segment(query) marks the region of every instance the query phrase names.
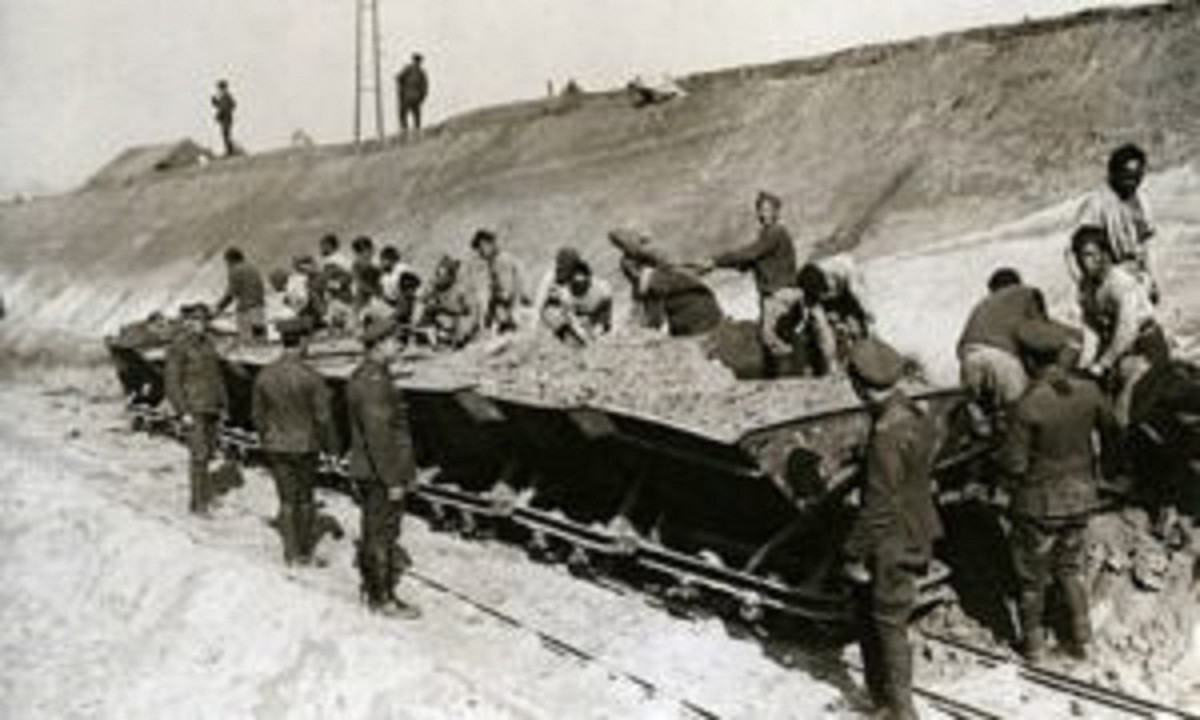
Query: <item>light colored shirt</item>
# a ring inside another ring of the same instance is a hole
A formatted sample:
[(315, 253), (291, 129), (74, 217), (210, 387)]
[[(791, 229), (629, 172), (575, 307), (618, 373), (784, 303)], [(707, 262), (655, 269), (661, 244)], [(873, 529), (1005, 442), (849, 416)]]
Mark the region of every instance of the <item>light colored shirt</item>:
[(1122, 199), (1106, 184), (1088, 195), (1079, 208), (1076, 219), (1076, 227), (1088, 226), (1101, 228), (1107, 232), (1111, 249), (1118, 263), (1134, 263), (1140, 270), (1147, 270), (1146, 244), (1155, 232), (1149, 208), (1142, 196), (1136, 193), (1128, 199)]
[(1154, 307), (1144, 283), (1125, 267), (1117, 265), (1112, 267), (1103, 282), (1093, 289), (1085, 288), (1081, 296), (1084, 318), (1102, 340), (1102, 351), (1096, 362), (1103, 368), (1110, 368), (1131, 350), (1146, 322), (1155, 320)]

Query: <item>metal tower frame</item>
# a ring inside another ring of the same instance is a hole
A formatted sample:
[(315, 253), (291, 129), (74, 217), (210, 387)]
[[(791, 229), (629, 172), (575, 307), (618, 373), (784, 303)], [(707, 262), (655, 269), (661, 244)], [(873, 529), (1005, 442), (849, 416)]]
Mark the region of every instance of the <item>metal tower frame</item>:
[[(363, 108), (364, 96), (374, 95), (374, 101), (376, 132), (377, 139), (382, 141), (385, 135), (381, 64), (379, 0), (355, 0), (356, 6), (355, 37), (355, 91), (354, 114), (354, 137), (357, 144), (363, 141)], [(364, 36), (369, 40), (370, 46), (364, 48)]]

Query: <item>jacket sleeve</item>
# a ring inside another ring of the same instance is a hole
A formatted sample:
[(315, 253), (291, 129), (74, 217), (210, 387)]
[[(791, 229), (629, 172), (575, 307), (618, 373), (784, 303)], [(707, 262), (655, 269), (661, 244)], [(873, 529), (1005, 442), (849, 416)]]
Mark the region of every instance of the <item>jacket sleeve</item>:
[(394, 414), (397, 409), (391, 394), (381, 383), (373, 388), (371, 393), (357, 404), (357, 414), (356, 418), (373, 472), (387, 487), (397, 487), (405, 484), (402, 471), (400, 452), (407, 449), (401, 447), (401, 438), (396, 437), (394, 430)]
[(261, 443), (267, 422), (268, 408), (269, 399), (265, 390), (264, 378), (260, 372), (254, 383), (252, 393), (252, 419), (255, 430), (258, 434)]
[(903, 471), (899, 443), (895, 438), (885, 433), (874, 433), (868, 449), (865, 483), (862, 492), (863, 501), (852, 527), (845, 549), (847, 555), (853, 558), (865, 559), (875, 550), (880, 538), (885, 538), (894, 520), (892, 509), (870, 500), (880, 498), (896, 498)]
[(738, 269), (746, 268), (770, 253), (778, 241), (777, 228), (772, 228), (760, 233), (758, 238), (748, 245), (721, 253), (713, 257), (713, 263), (718, 267)]
[(318, 375), (314, 380), (312, 403), (313, 401), (313, 415), (320, 444), (323, 451), (330, 454), (337, 453), (340, 448), (339, 438), (332, 411), (331, 392), (324, 382)]
[(184, 404), (182, 369), (183, 359), (181, 349), (176, 345), (171, 345), (168, 350), (166, 357), (164, 373), (164, 390), (168, 401), (175, 413), (183, 415), (186, 411)]
[(1015, 411), (1006, 436), (998, 457), (999, 465), (1004, 475), (1010, 482), (1023, 477), (1028, 473), (1030, 461), (1031, 423), (1028, 414), (1024, 409), (1018, 406)]

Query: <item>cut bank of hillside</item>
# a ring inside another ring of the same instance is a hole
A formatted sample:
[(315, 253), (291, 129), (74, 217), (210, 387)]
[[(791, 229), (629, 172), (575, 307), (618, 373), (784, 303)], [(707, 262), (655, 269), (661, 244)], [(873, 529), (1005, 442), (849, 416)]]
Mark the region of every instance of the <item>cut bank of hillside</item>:
[(616, 270), (604, 231), (620, 224), (647, 228), (680, 257), (697, 257), (750, 237), (755, 228), (749, 202), (757, 188), (769, 188), (786, 198), (785, 216), (803, 252), (856, 217), (891, 180), (914, 168), (868, 231), (858, 251), (867, 258), (921, 250), (1068, 202), (1100, 181), (1105, 155), (1115, 144), (1132, 139), (1147, 148), (1157, 170), (1188, 164), (1200, 151), (1200, 4), (1188, 4), (1092, 12), (1056, 20), (852, 50), (822, 58), (697, 76), (686, 80), (687, 98), (653, 110), (634, 110), (617, 94), (587, 95), (577, 109), (558, 112), (552, 103), (529, 103), (481, 111), (449, 121), (418, 142), (361, 153), (345, 148), (285, 151), (148, 177), (128, 184), (97, 185), (66, 195), (0, 206), (0, 283), (10, 312), (0, 329), (2, 346), (18, 353), (57, 346), (74, 347), (152, 309), (197, 297), (215, 298), (222, 284), (221, 249), (236, 242), (267, 268), (310, 249), (322, 233), (367, 234), (405, 248), (420, 266), (444, 252), (465, 254), (472, 229), (490, 226), (537, 272), (560, 244), (577, 245), (608, 275)]

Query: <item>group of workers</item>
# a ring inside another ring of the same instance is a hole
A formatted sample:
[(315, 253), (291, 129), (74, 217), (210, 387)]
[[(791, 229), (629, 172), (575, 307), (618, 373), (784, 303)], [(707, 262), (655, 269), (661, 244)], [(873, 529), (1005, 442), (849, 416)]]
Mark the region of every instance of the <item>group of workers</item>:
[[(957, 346), (963, 383), (971, 398), (974, 431), (997, 440), (999, 463), (1010, 498), (1012, 556), (1019, 583), (1018, 605), (1023, 651), (1032, 661), (1044, 656), (1045, 589), (1058, 581), (1071, 619), (1067, 650), (1085, 657), (1090, 636), (1085, 579), (1087, 517), (1098, 508), (1097, 470), (1119, 474), (1132, 436), (1152, 425), (1159, 432), (1182, 411), (1200, 412), (1197, 385), (1180, 378), (1155, 312), (1159, 290), (1150, 270), (1147, 248), (1154, 229), (1138, 191), (1146, 167), (1145, 153), (1130, 144), (1112, 153), (1106, 186), (1085, 202), (1068, 247), (1083, 321), (1099, 341), (1094, 357), (1083, 358), (1084, 332), (1050, 316), (1044, 297), (1012, 268), (998, 268), (966, 322)], [(405, 343), (421, 339), (458, 349), (485, 332), (510, 333), (531, 322), (565, 343), (584, 347), (613, 328), (613, 290), (573, 248), (562, 248), (536, 291), (530, 294), (523, 268), (490, 231), (482, 228), (470, 239), (476, 268), (472, 282), (459, 259), (446, 256), (438, 261), (428, 288), (392, 245), (377, 254), (371, 238), (359, 237), (346, 257), (335, 235), (322, 238), (319, 258), (297, 257), (290, 272), (272, 272), (269, 291), (238, 249), (228, 250), (229, 287), (215, 308), (235, 307), (239, 335), (248, 340), (265, 337), (271, 314), (285, 350), (255, 381), (254, 418), (280, 498), (279, 524), (288, 563), (313, 562), (313, 486), (318, 454), (338, 448), (328, 389), (302, 359), (310, 333), (325, 326), (357, 333), (367, 351), (346, 392), (352, 476), (359, 485), (364, 517), (358, 557), (364, 595), (372, 608), (391, 615), (416, 614), (393, 593), (403, 562), (397, 541), (404, 498), (415, 480), (412, 444), (404, 398), (391, 381), (389, 363)], [(761, 342), (772, 376), (845, 373), (872, 414), (859, 514), (844, 548), (846, 573), (868, 597), (863, 652), (871, 697), (888, 717), (914, 718), (907, 626), (917, 600), (917, 584), (942, 533), (930, 477), (939, 439), (935, 420), (899, 387), (913, 365), (877, 335), (863, 279), (848, 253), (798, 264), (794, 243), (780, 220), (781, 198), (763, 191), (754, 202), (760, 228), (753, 243), (690, 266), (673, 262), (643, 233), (621, 229), (609, 233), (629, 288), (636, 322), (679, 336), (704, 335), (725, 322), (720, 306), (701, 275), (717, 267), (751, 272), (758, 292)], [(206, 513), (212, 495), (206, 486), (225, 398), (216, 351), (205, 333), (210, 308), (195, 304), (184, 309), (188, 330), (169, 349), (166, 377), (168, 399), (184, 421), (191, 455), (192, 511)], [(1169, 509), (1167, 526), (1180, 522)]]

